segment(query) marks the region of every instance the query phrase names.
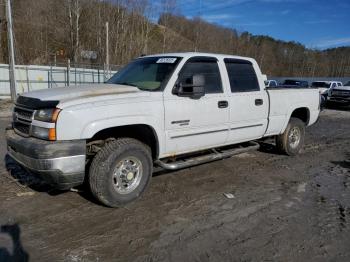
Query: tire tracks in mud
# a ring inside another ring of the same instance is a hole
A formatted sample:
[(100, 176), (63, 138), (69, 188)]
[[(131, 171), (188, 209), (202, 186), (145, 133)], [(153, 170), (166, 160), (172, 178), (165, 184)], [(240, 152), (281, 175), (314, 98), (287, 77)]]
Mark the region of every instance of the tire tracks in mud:
[[(0, 181), (0, 185), (8, 190), (11, 198), (5, 206), (12, 218), (19, 221), (23, 229), (25, 242), (34, 260), (50, 260), (54, 258), (64, 260), (107, 260), (113, 257), (117, 260), (156, 261), (170, 260), (177, 261), (195, 260), (200, 261), (238, 261), (258, 261), (269, 260), (284, 261), (289, 257), (296, 261), (327, 260), (348, 261), (339, 255), (350, 257), (348, 238), (350, 225), (349, 195), (350, 181), (347, 163), (344, 158), (349, 159), (350, 133), (345, 130), (350, 127), (344, 118), (329, 122), (333, 129), (340, 128), (323, 137), (317, 135), (331, 117), (328, 117), (314, 128), (310, 127), (306, 145), (300, 156), (292, 158), (271, 153), (258, 152), (169, 174), (157, 177), (149, 191), (143, 199), (125, 209), (113, 210), (97, 206), (82, 197), (72, 193), (66, 193), (53, 198), (45, 193), (38, 193), (35, 198), (23, 197), (15, 197), (15, 192), (22, 190), (7, 180)], [(230, 201), (222, 196), (222, 192), (233, 192), (236, 198)]]
[[(350, 254), (346, 252), (347, 246), (350, 242), (348, 236), (350, 232), (350, 201), (349, 197), (350, 175), (350, 169), (348, 159), (342, 162), (346, 167), (341, 167), (341, 163), (331, 163), (328, 157), (334, 153), (342, 159), (348, 157), (349, 161), (348, 149), (350, 145), (350, 132), (344, 132), (326, 139), (311, 138), (301, 154), (296, 159), (302, 160), (306, 165), (305, 169), (292, 165), (295, 161), (286, 156), (273, 155), (263, 156), (259, 153), (254, 153), (248, 157), (255, 162), (255, 167), (263, 166), (275, 170), (282, 166), (288, 172), (302, 175), (294, 181), (290, 181), (290, 176), (286, 182), (282, 182), (281, 187), (274, 190), (280, 191), (280, 198), (276, 203), (272, 203), (270, 208), (274, 209), (278, 206), (291, 210), (282, 217), (281, 223), (272, 228), (263, 231), (268, 240), (262, 238), (258, 233), (247, 230), (235, 236), (235, 241), (231, 241), (229, 245), (224, 241), (225, 237), (218, 241), (224, 246), (243, 250), (247, 243), (254, 243), (254, 240), (264, 242), (263, 246), (267, 248), (280, 245), (276, 239), (281, 239), (290, 226), (288, 219), (297, 223), (294, 227), (298, 229), (306, 226), (304, 234), (300, 231), (300, 244), (294, 238), (290, 250), (297, 249), (300, 254), (300, 258), (315, 257), (323, 260), (332, 255), (342, 257), (350, 257)], [(205, 239), (210, 238), (210, 232), (214, 231), (221, 235), (220, 231), (233, 223), (235, 215), (231, 213), (229, 221), (221, 221), (221, 217), (216, 217), (211, 213), (206, 213), (202, 222), (199, 217), (198, 224), (210, 224), (207, 217), (215, 217), (211, 227), (202, 230), (194, 231), (192, 237), (187, 239), (182, 236), (187, 230), (191, 231), (192, 225), (186, 226), (179, 224), (172, 237), (171, 233), (173, 226), (168, 228), (152, 246), (156, 249), (161, 247), (156, 243), (169, 243), (163, 247), (167, 252), (159, 254), (154, 249), (155, 256), (150, 258), (170, 258), (174, 256), (182, 258), (179, 254), (173, 254), (177, 249), (186, 250), (187, 246), (176, 242), (183, 241), (192, 247), (191, 243)], [(210, 246), (202, 255), (200, 250), (194, 250), (199, 257), (214, 257), (220, 250), (212, 250)], [(255, 216), (259, 217), (259, 213), (269, 213), (269, 207), (268, 210), (259, 209), (247, 216), (248, 221), (250, 216)], [(236, 256), (229, 256), (225, 252), (222, 257), (233, 259)], [(326, 188), (330, 195), (324, 194), (320, 188)], [(235, 206), (236, 215), (240, 213), (239, 207)], [(168, 241), (173, 237), (179, 239), (174, 242)], [(274, 251), (277, 257), (284, 252)], [(236, 227), (242, 227), (241, 223), (237, 223)], [(339, 247), (334, 249), (335, 241)], [(182, 208), (176, 212), (185, 212)], [(307, 181), (301, 184), (300, 179)], [(263, 252), (258, 254), (264, 257)], [(306, 231), (312, 235), (307, 236)], [(206, 249), (206, 243), (202, 247)], [(293, 189), (297, 194), (292, 193)], [(321, 155), (316, 157), (316, 153)], [(248, 260), (252, 258), (248, 256)]]

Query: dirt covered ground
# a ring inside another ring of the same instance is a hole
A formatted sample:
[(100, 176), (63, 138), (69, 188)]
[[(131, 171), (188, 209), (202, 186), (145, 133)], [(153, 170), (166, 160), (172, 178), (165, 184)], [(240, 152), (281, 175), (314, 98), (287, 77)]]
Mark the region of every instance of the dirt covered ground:
[[(0, 259), (13, 259), (17, 256), (28, 257), (30, 261), (350, 261), (350, 109), (329, 109), (322, 112), (319, 122), (307, 130), (306, 145), (301, 154), (295, 157), (278, 155), (270, 144), (263, 144), (259, 151), (175, 172), (155, 174), (148, 190), (143, 198), (123, 208), (111, 209), (96, 204), (87, 191), (57, 193), (17, 166), (7, 157), (3, 131), (10, 119), (6, 117), (0, 117), (0, 197)], [(230, 193), (234, 195), (233, 199), (226, 198), (223, 193)]]

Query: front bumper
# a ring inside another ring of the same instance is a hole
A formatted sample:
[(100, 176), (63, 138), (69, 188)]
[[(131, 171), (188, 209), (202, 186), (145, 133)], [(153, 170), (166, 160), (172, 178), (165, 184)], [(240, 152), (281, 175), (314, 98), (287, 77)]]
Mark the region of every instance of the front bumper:
[(85, 174), (86, 150), (86, 144), (85, 140), (61, 141), (50, 142), (34, 138), (25, 138), (15, 133), (13, 129), (8, 129), (6, 132), (7, 147), (9, 155), (22, 166), (41, 176), (46, 181), (57, 189), (65, 190), (83, 183)]

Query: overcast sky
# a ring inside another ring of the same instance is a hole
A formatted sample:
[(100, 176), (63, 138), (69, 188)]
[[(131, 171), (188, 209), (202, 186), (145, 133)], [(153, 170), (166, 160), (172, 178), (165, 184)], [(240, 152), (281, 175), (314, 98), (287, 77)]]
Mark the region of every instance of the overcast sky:
[(231, 28), (235, 28), (239, 31), (246, 31), (260, 35), (268, 35), (278, 39), (289, 41), (297, 41), (311, 48), (317, 48), (322, 49), (340, 46), (350, 46), (350, 0), (226, 0), (222, 1), (218, 0), (177, 0), (179, 12), (189, 18), (200, 15), (204, 20)]

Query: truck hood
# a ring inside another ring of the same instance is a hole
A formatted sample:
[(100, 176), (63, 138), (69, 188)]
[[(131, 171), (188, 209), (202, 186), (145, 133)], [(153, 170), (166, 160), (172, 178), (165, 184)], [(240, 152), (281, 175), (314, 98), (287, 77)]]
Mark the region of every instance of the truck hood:
[(334, 88), (332, 89), (334, 90), (349, 91), (350, 91), (350, 86), (339, 86)]
[(92, 84), (90, 85), (84, 85), (69, 87), (64, 87), (41, 90), (29, 92), (22, 95), (17, 99), (17, 103), (33, 108), (37, 107), (38, 108), (45, 107), (45, 105), (51, 105), (67, 106), (71, 105), (84, 103), (89, 102), (94, 102), (98, 101), (131, 96), (138, 96), (142, 94), (149, 93), (140, 90), (136, 87), (124, 85), (108, 84)]
[(51, 100), (62, 101), (71, 100), (77, 98), (96, 96), (106, 95), (128, 93), (141, 91), (136, 87), (123, 85), (107, 84), (93, 84), (89, 85), (82, 85), (70, 87), (64, 87), (48, 89), (34, 91), (23, 94), (23, 96), (28, 97), (35, 98), (44, 101)]

